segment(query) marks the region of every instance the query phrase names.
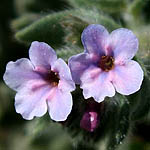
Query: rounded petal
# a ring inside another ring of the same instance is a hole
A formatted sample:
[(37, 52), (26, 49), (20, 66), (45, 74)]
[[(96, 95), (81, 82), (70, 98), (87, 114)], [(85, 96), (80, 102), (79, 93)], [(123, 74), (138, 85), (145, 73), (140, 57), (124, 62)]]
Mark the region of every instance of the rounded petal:
[(28, 81), (31, 80), (40, 79), (41, 77), (37, 73), (33, 71), (33, 66), (29, 60), (30, 59), (23, 58), (16, 61), (17, 62), (12, 62), (12, 61), (7, 64), (5, 73), (4, 74), (3, 78), (6, 84), (11, 88), (17, 91)]
[(60, 77), (61, 78), (69, 80), (72, 80), (71, 74), (70, 70), (68, 66), (63, 59), (60, 58), (56, 60), (51, 67), (51, 70), (54, 71), (58, 72)]
[(64, 91), (69, 91), (67, 92), (75, 90), (75, 84), (73, 80), (72, 81), (72, 77), (71, 74), (70, 69), (66, 63), (60, 58), (56, 60), (51, 67), (52, 70), (56, 72), (58, 72), (60, 79), (58, 86), (58, 88), (63, 90)]
[(124, 95), (129, 95), (133, 93), (134, 93), (140, 89), (143, 79), (143, 71), (139, 64), (136, 61), (130, 60), (128, 63), (121, 66), (119, 66), (119, 65), (115, 67), (115, 68), (112, 72), (113, 81), (112, 81), (114, 86), (115, 86), (117, 92)]
[(120, 29), (114, 30), (110, 35), (108, 40), (109, 42), (110, 49), (112, 49), (116, 63), (121, 63), (121, 64), (133, 58), (136, 53), (138, 49), (138, 40), (136, 36), (134, 35), (132, 31), (127, 29), (121, 28)]
[(105, 43), (107, 38), (109, 34), (107, 30), (106, 30), (104, 26), (96, 24), (92, 24), (90, 25), (85, 29), (84, 30), (81, 37), (82, 42), (84, 46), (86, 52), (96, 54), (94, 55), (104, 54), (105, 52)]
[(31, 61), (35, 67), (40, 67), (38, 66), (45, 68), (50, 69), (51, 64), (57, 59), (57, 57), (55, 51), (47, 44), (43, 42), (39, 42), (35, 41), (34, 42), (33, 41), (29, 50), (29, 57)]
[(93, 66), (90, 67), (85, 71), (81, 78), (82, 83), (80, 87), (83, 89), (83, 94), (85, 99), (87, 99), (91, 97), (92, 97), (96, 100), (95, 101), (99, 102), (103, 101), (106, 96), (111, 97), (115, 95), (115, 90), (111, 82), (109, 77), (109, 73), (105, 72), (102, 72), (101, 69)]
[(15, 97), (15, 104), (16, 112), (21, 114), (23, 118), (29, 120), (33, 119), (34, 116), (39, 117), (43, 116), (47, 111), (47, 105), (46, 101), (49, 95), (51, 88), (42, 81), (38, 81), (38, 80), (34, 82), (28, 82), (28, 84), (18, 92)]
[(70, 113), (71, 113), (72, 107), (72, 95), (68, 92), (63, 92), (56, 88), (55, 88), (53, 92), (51, 94), (48, 101), (48, 108), (49, 114), (52, 120), (57, 121), (65, 121)]
[(91, 56), (85, 53), (80, 53), (82, 54), (78, 54), (76, 55), (71, 57), (68, 61), (69, 66), (71, 71), (72, 77), (74, 81), (76, 84), (80, 84), (81, 83), (80, 79), (83, 73), (93, 62), (93, 60), (88, 56)]
[(64, 92), (70, 92), (74, 91), (76, 87), (75, 88), (75, 83), (71, 80), (67, 80), (61, 79), (63, 80), (60, 80), (58, 85), (58, 89), (62, 90)]

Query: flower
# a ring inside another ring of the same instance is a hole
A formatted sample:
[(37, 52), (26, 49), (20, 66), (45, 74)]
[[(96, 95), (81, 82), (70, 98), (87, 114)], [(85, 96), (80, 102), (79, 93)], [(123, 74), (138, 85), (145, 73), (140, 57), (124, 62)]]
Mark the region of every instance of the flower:
[(143, 77), (143, 72), (139, 64), (135, 60), (131, 60), (134, 56), (138, 49), (138, 40), (134, 34), (130, 30), (123, 28), (117, 29), (113, 31), (109, 34), (107, 30), (101, 25), (96, 24), (92, 24), (87, 27), (83, 32), (81, 37), (84, 48), (84, 52), (71, 57), (69, 60), (69, 66), (71, 70), (72, 76), (76, 84), (80, 84), (80, 86), (83, 90), (83, 94), (85, 99), (92, 97), (98, 102), (103, 101), (106, 96), (111, 97), (115, 96), (115, 89), (119, 93), (125, 95), (129, 95), (139, 90), (142, 83)]
[(44, 115), (48, 111), (51, 118), (56, 121), (62, 121), (66, 120), (71, 111), (72, 107), (72, 98), (71, 91), (75, 90), (75, 85), (72, 79), (69, 67), (67, 65), (60, 57), (58, 60), (55, 51), (47, 44), (43, 42), (39, 42), (35, 41), (34, 43), (33, 41), (29, 50), (29, 56), (30, 60), (26, 58), (19, 59), (15, 62), (9, 62), (6, 67), (6, 71), (3, 78), (6, 84), (11, 88), (17, 92), (15, 98), (15, 104), (16, 112), (21, 114), (24, 119), (31, 120), (35, 116), (40, 117)]

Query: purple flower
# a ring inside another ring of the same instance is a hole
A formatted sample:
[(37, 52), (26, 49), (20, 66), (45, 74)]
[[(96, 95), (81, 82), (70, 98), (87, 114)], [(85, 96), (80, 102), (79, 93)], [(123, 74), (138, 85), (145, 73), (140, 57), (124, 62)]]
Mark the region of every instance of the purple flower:
[(29, 56), (30, 60), (26, 58), (19, 59), (15, 62), (9, 62), (6, 67), (6, 71), (4, 75), (4, 80), (7, 85), (11, 88), (17, 92), (15, 99), (15, 104), (16, 112), (21, 114), (24, 119), (31, 120), (34, 116), (41, 117), (48, 111), (51, 118), (56, 121), (62, 121), (66, 120), (71, 111), (72, 107), (72, 98), (71, 91), (75, 90), (75, 85), (72, 79), (71, 74), (69, 68), (65, 62), (61, 58), (57, 59), (55, 51), (47, 44), (43, 42), (38, 42), (36, 41), (31, 44), (29, 51)]
[(83, 32), (81, 37), (84, 48), (85, 49), (83, 53), (73, 56), (69, 60), (69, 66), (71, 70), (72, 76), (76, 84), (80, 84), (80, 86), (83, 90), (83, 94), (85, 99), (92, 97), (98, 102), (103, 101), (106, 96), (111, 97), (115, 95), (115, 89), (119, 93), (124, 95), (128, 95), (133, 93), (139, 90), (142, 83), (143, 77), (143, 72), (139, 64), (135, 60), (131, 60), (134, 56), (138, 49), (138, 40), (134, 34), (130, 30), (122, 28), (115, 30), (109, 34), (107, 30), (101, 25), (92, 24), (87, 27)]

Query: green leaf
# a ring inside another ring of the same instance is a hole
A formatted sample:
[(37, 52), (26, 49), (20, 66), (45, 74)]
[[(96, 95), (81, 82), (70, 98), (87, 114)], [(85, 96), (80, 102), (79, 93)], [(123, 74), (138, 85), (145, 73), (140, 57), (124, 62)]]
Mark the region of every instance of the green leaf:
[(133, 101), (132, 100), (136, 102), (137, 103), (133, 105), (135, 106), (131, 108), (131, 120), (137, 120), (141, 119), (146, 115), (147, 115), (150, 109), (150, 85), (149, 87), (150, 83), (150, 80), (148, 76), (145, 76), (140, 91), (135, 94), (133, 94), (130, 98), (132, 99), (129, 101)]
[(105, 26), (110, 31), (114, 29), (119, 27), (119, 25), (115, 23), (112, 19), (106, 16), (100, 14), (96, 11), (87, 11), (83, 9), (76, 9), (78, 10), (63, 11), (58, 13), (54, 13), (46, 16), (42, 18), (23, 29), (17, 32), (15, 36), (18, 41), (24, 42), (28, 44), (35, 40), (42, 41), (49, 43), (52, 47), (59, 47), (65, 44), (66, 43), (81, 46), (81, 42), (80, 37), (83, 30), (87, 25), (92, 24), (101, 24)]
[(56, 1), (48, 0), (20, 0), (22, 1), (18, 0), (15, 0), (15, 6), (16, 10), (19, 15), (21, 14), (21, 15), (25, 13), (40, 13), (46, 11), (46, 12), (51, 11), (64, 10), (64, 8), (68, 7), (68, 4), (64, 1), (66, 0), (54, 0)]
[(143, 62), (145, 68), (149, 71), (150, 71), (150, 64), (149, 66), (150, 62), (150, 49), (149, 51), (150, 45), (150, 37), (149, 39), (150, 33), (150, 27), (149, 25), (147, 26), (142, 26), (134, 28), (135, 33), (137, 36), (139, 40), (139, 49), (137, 55), (139, 59)]
[(125, 0), (112, 0), (114, 1), (110, 0), (94, 0), (96, 1), (86, 0), (87, 1), (83, 0), (75, 0), (77, 1), (72, 0), (68, 0), (69, 3), (76, 8), (82, 7), (86, 8), (84, 7), (89, 8), (95, 8), (95, 7), (101, 11), (104, 11), (106, 13), (116, 13), (123, 12), (125, 10), (127, 3), (127, 1)]
[(79, 53), (82, 53), (83, 51), (84, 50), (78, 47), (65, 47), (63, 48), (62, 48), (58, 51), (56, 51), (58, 57), (60, 57), (67, 62), (70, 57)]
[(132, 95), (128, 96), (128, 98), (130, 102), (131, 108), (131, 112), (130, 119), (134, 121), (135, 120), (143, 119), (148, 113), (150, 109), (150, 100), (149, 102), (150, 96), (150, 87), (149, 89), (150, 81), (150, 55), (149, 51), (150, 41), (149, 36), (150, 32), (149, 31), (150, 27), (148, 26), (140, 26), (142, 27), (138, 27), (134, 28), (135, 33), (137, 36), (139, 40), (139, 49), (137, 54), (134, 58), (141, 66), (144, 72), (144, 79), (141, 87), (139, 91)]
[[(13, 106), (13, 99), (15, 91), (14, 93), (9, 87), (4, 84), (5, 83), (1, 81), (0, 84), (0, 92), (1, 98), (0, 103), (0, 124), (1, 123), (4, 121), (8, 122), (7, 121), (8, 121), (7, 119), (5, 120), (5, 118), (5, 117), (3, 118), (3, 115), (6, 115), (6, 113), (10, 113), (10, 112), (12, 113), (13, 108), (14, 104)], [(4, 119), (4, 120), (1, 120), (2, 119)]]
[(22, 29), (27, 26), (31, 24), (35, 21), (41, 18), (43, 15), (35, 14), (31, 13), (33, 14), (26, 14), (16, 19), (11, 22), (11, 27), (13, 31), (17, 31)]
[(43, 41), (48, 43), (52, 46), (56, 47), (61, 45), (64, 44), (63, 40), (64, 34), (65, 36), (64, 30), (61, 24), (60, 23), (64, 18), (65, 17), (67, 12), (62, 12), (64, 13), (58, 13), (52, 14), (42, 18), (41, 19), (37, 21), (25, 28), (17, 32), (15, 36), (18, 41), (24, 42), (28, 44), (32, 42), (37, 40), (39, 41)]
[[(82, 93), (77, 93), (74, 95), (78, 98), (74, 100), (77, 101), (81, 102), (80, 103), (77, 108), (77, 106), (76, 102), (72, 113), (71, 116), (74, 115), (74, 117), (72, 119), (73, 122), (71, 122), (71, 118), (69, 118), (71, 123), (68, 127), (70, 132), (68, 132), (74, 135), (72, 135), (76, 140), (80, 140), (79, 139), (84, 142), (82, 143), (87, 143), (87, 141), (89, 145), (96, 144), (101, 141), (106, 137), (108, 138), (107, 149), (113, 149), (117, 147), (123, 140), (127, 134), (128, 133), (129, 125), (129, 103), (126, 97), (119, 94), (116, 94), (114, 97), (110, 98), (106, 98), (104, 102), (101, 103), (100, 112), (100, 123), (98, 127), (93, 133), (82, 130), (79, 127), (79, 123), (82, 117), (81, 115), (83, 114), (85, 110), (83, 108), (85, 107), (87, 100), (86, 101), (81, 97), (80, 97)], [(76, 111), (74, 112), (75, 107), (76, 107)], [(76, 119), (76, 120), (74, 119), (75, 117)], [(77, 113), (78, 111), (78, 115)], [(76, 114), (76, 118), (75, 116)]]
[(94, 9), (95, 10), (88, 10), (88, 11), (85, 9), (78, 9), (73, 13), (71, 15), (69, 19), (64, 20), (63, 24), (65, 27), (68, 33), (65, 38), (66, 43), (70, 43), (72, 45), (77, 45), (82, 46), (81, 41), (80, 36), (81, 38), (81, 33), (83, 32), (84, 28), (88, 26), (90, 24), (100, 24), (106, 27), (109, 32), (110, 32), (115, 29), (120, 27), (116, 22), (115, 24), (114, 20), (106, 15), (99, 13), (98, 10)]
[(146, 115), (147, 115), (150, 109), (149, 110), (150, 106), (150, 100), (149, 102), (150, 96), (150, 86), (149, 88), (150, 82), (149, 72), (146, 68), (143, 62), (145, 62), (144, 59), (139, 57), (139, 55), (138, 55), (133, 59), (135, 60), (139, 63), (143, 70), (144, 74), (144, 78), (141, 86), (139, 91), (129, 96), (128, 95), (128, 99), (130, 102), (130, 119), (133, 121), (141, 119)]
[(133, 16), (135, 24), (138, 25), (144, 24), (149, 22), (150, 21), (149, 17), (150, 13), (149, 10), (150, 0), (134, 0), (129, 7), (129, 9), (128, 9), (130, 14)]
[[(109, 134), (107, 134), (107, 135), (109, 139), (107, 145), (107, 149), (110, 150), (114, 150), (118, 145), (122, 143), (123, 140), (126, 136), (128, 132), (129, 126), (129, 109), (130, 111), (129, 103), (126, 97), (122, 95), (118, 94), (116, 94), (115, 97), (111, 98), (110, 99), (111, 102), (107, 102), (107, 105), (110, 105), (105, 109), (110, 109), (109, 112), (110, 117), (108, 130), (110, 130)], [(113, 104), (113, 108), (109, 108), (112, 106)], [(110, 110), (112, 111), (110, 114)]]

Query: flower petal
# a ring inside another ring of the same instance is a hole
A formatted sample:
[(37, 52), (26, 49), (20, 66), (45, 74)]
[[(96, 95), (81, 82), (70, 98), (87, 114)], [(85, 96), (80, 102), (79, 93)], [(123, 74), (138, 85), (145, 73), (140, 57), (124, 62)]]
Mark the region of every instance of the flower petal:
[(62, 90), (64, 92), (71, 92), (75, 90), (75, 83), (71, 80), (62, 80), (64, 79), (60, 80), (58, 85), (58, 89)]
[(80, 53), (82, 54), (78, 54), (76, 55), (71, 57), (68, 61), (69, 66), (72, 74), (72, 77), (76, 84), (80, 84), (81, 83), (80, 79), (84, 71), (94, 62), (90, 57), (91, 56), (85, 53)]
[(120, 28), (120, 29), (115, 30), (110, 34), (109, 38), (108, 42), (109, 40), (109, 45), (112, 50), (114, 54), (114, 56), (116, 63), (121, 63), (121, 64), (133, 58), (136, 53), (138, 49), (138, 40), (131, 30), (125, 29), (124, 28)]
[(104, 50), (105, 42), (109, 34), (107, 30), (106, 30), (104, 26), (96, 24), (91, 24), (93, 25), (90, 25), (85, 29), (84, 30), (81, 37), (82, 42), (84, 46), (86, 52), (96, 54), (94, 55), (104, 54), (105, 52)]
[(74, 90), (75, 90), (75, 84), (73, 80), (72, 79), (71, 73), (69, 68), (67, 64), (60, 58), (56, 60), (51, 67), (52, 71), (58, 72), (60, 79), (58, 86), (58, 88), (63, 90), (64, 91), (69, 91), (67, 92), (71, 91), (70, 92)]
[(51, 67), (51, 70), (59, 73), (60, 78), (70, 80), (72, 80), (71, 74), (70, 70), (68, 66), (63, 59), (60, 58), (56, 60)]
[(143, 72), (140, 66), (136, 61), (130, 60), (127, 64), (120, 66), (119, 65), (115, 67), (115, 68), (112, 72), (113, 80), (113, 84), (115, 87), (117, 92), (124, 95), (129, 95), (139, 90), (143, 80)]
[(51, 119), (55, 120), (56, 121), (65, 121), (70, 113), (72, 109), (72, 97), (70, 93), (68, 92), (63, 92), (56, 88), (55, 88), (51, 94), (48, 101), (48, 109)]
[(50, 69), (50, 66), (57, 58), (55, 51), (47, 44), (43, 42), (39, 42), (35, 41), (34, 42), (33, 41), (29, 50), (29, 57), (31, 61), (35, 67), (41, 67), (45, 68)]
[(51, 90), (50, 86), (46, 85), (44, 81), (36, 80), (38, 81), (29, 81), (28, 84), (18, 92), (15, 97), (15, 104), (16, 112), (21, 114), (22, 115), (24, 119), (30, 120), (33, 119), (34, 116), (40, 117), (44, 115), (47, 111), (47, 106), (46, 99), (48, 98), (50, 90)]
[(91, 97), (92, 97), (96, 100), (95, 101), (99, 102), (103, 101), (106, 96), (111, 97), (115, 95), (115, 90), (111, 82), (110, 83), (111, 78), (110, 80), (109, 75), (107, 72), (102, 72), (101, 69), (93, 66), (90, 67), (85, 71), (81, 78), (82, 83), (80, 87), (83, 89), (83, 94), (85, 99), (87, 99)]
[(11, 88), (17, 91), (29, 80), (31, 80), (40, 79), (41, 77), (37, 73), (33, 71), (33, 66), (29, 60), (30, 59), (23, 58), (16, 61), (17, 62), (12, 62), (12, 61), (7, 64), (6, 69), (6, 73), (5, 71), (4, 76), (3, 78), (6, 84)]

